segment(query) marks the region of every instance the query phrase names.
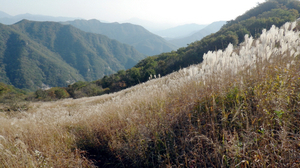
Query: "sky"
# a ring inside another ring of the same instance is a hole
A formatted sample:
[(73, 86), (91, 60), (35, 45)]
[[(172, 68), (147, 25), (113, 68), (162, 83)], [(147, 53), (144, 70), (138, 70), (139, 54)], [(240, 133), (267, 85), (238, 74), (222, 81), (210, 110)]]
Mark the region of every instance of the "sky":
[(69, 17), (78, 17), (84, 19), (96, 19), (109, 22), (125, 22), (133, 18), (137, 18), (157, 23), (167, 23), (177, 25), (192, 23), (201, 24), (208, 24), (217, 21), (226, 21), (235, 19), (237, 16), (241, 15), (248, 10), (265, 1), (266, 0), (0, 0), (0, 10), (13, 16), (15, 15), (28, 13), (33, 14)]

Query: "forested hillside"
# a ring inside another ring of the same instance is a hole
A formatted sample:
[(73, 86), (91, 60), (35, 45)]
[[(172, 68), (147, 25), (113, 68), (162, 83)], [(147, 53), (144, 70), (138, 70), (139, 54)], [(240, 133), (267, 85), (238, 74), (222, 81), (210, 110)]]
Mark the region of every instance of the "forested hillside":
[(165, 52), (169, 52), (176, 49), (176, 46), (168, 42), (164, 39), (150, 32), (141, 26), (128, 23), (118, 24), (120, 23), (103, 23), (99, 21), (94, 19), (95, 20), (78, 20), (65, 22), (64, 24), (69, 24), (82, 30), (88, 32), (102, 34), (112, 39), (115, 39), (123, 43), (131, 45), (137, 50), (142, 53), (148, 56), (153, 56)]
[[(145, 58), (132, 68), (125, 71), (120, 71), (114, 75), (107, 76), (92, 83), (78, 83), (70, 86), (66, 89), (71, 91), (71, 96), (74, 91), (86, 93), (81, 95), (89, 95), (90, 91), (87, 91), (90, 86), (97, 86), (105, 91), (100, 93), (108, 93), (115, 92), (148, 80), (150, 76), (154, 77), (163, 76), (193, 64), (199, 63), (203, 61), (203, 54), (209, 51), (213, 51), (226, 48), (229, 43), (231, 43), (238, 48), (238, 44), (244, 41), (244, 35), (248, 34), (256, 38), (260, 35), (263, 29), (268, 29), (273, 25), (280, 26), (286, 22), (295, 20), (299, 17), (300, 7), (300, 2), (297, 0), (284, 1), (286, 0), (270, 0), (256, 6), (255, 8), (251, 9), (244, 14), (231, 21), (229, 21), (217, 32), (206, 37), (199, 41), (194, 42), (187, 46), (171, 52)], [(92, 95), (98, 95), (94, 91)]]
[(84, 32), (72, 26), (53, 22), (36, 22), (25, 20), (10, 26), (0, 24), (1, 33), (0, 36), (0, 59), (1, 63), (0, 76), (1, 82), (13, 85), (18, 88), (33, 90), (48, 86), (64, 86), (80, 80), (92, 81), (113, 73), (119, 70), (131, 68), (140, 60), (144, 58), (144, 55), (135, 50), (133, 47), (108, 38), (102, 35), (89, 33)]

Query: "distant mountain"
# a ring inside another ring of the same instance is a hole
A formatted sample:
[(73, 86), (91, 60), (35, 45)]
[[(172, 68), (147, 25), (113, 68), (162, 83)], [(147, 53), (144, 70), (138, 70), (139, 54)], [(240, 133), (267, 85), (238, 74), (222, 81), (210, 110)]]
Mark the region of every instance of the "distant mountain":
[(133, 48), (133, 47), (108, 38), (102, 35), (84, 32), (70, 25), (64, 25), (54, 22), (36, 22), (23, 20), (11, 26), (0, 24), (0, 82), (11, 84), (18, 88), (33, 90), (46, 86), (64, 86), (80, 80), (85, 80), (89, 81), (98, 79), (104, 76), (115, 72), (122, 69), (129, 69), (145, 56)]
[(59, 22), (73, 20), (78, 19), (80, 18), (63, 17), (57, 17), (41, 15), (37, 15), (29, 14), (29, 13), (17, 15), (15, 16), (11, 16), (5, 13), (0, 11), (0, 23), (4, 24), (9, 25), (16, 23), (24, 19), (28, 20), (37, 21), (50, 21)]
[(106, 35), (108, 38), (115, 39), (123, 43), (131, 45), (140, 52), (146, 55), (150, 56), (159, 54), (165, 52), (169, 52), (176, 49), (177, 47), (167, 42), (165, 39), (150, 32), (141, 26), (136, 25), (128, 23), (118, 24), (120, 23), (103, 23), (97, 20), (93, 19), (94, 20), (77, 20), (73, 21), (65, 22), (65, 24), (70, 24), (84, 31), (89, 32)]
[(154, 22), (150, 21), (137, 18), (133, 18), (123, 21), (119, 22), (122, 23), (129, 23), (137, 25), (139, 25), (145, 28), (151, 32), (154, 33), (158, 31), (168, 29), (176, 26), (178, 25), (170, 23), (162, 22)]
[(12, 17), (10, 15), (4, 12), (0, 11), (0, 18), (5, 18), (6, 17), (7, 18)]
[(216, 32), (220, 30), (222, 26), (226, 24), (226, 21), (217, 21), (219, 22), (214, 22), (211, 24), (210, 24), (204, 28), (187, 37), (182, 38), (178, 39), (173, 39), (168, 41), (180, 47), (185, 47), (189, 44), (193, 42), (201, 40), (204, 37), (211, 34)]
[(175, 27), (163, 30), (155, 32), (155, 34), (156, 34), (168, 40), (169, 39), (179, 38), (183, 38), (192, 34), (202, 29), (208, 25), (191, 24), (184, 24), (186, 25), (182, 25)]

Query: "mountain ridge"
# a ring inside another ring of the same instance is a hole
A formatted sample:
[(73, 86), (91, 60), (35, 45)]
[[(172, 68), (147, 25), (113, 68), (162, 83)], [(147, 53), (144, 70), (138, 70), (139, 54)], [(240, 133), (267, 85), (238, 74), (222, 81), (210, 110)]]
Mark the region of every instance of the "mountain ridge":
[[(4, 12), (0, 11), (0, 23), (7, 25), (11, 25), (21, 21), (24, 19), (28, 20), (37, 21), (46, 21), (59, 22), (72, 20), (76, 19), (80, 19), (79, 18), (67, 17), (58, 16), (58, 17), (43, 15), (37, 15), (28, 13), (12, 16)], [(2, 16), (4, 17), (1, 17)]]
[(112, 73), (122, 69), (128, 69), (145, 57), (131, 46), (110, 39), (103, 35), (84, 32), (70, 25), (64, 25), (54, 22), (39, 22), (23, 20), (13, 25), (0, 25), (2, 33), (0, 40), (2, 44), (0, 50), (0, 54), (3, 64), (1, 80), (18, 88), (24, 88), (32, 90), (42, 86), (42, 84), (53, 86), (65, 86), (79, 80), (84, 80), (91, 81)]
[(65, 22), (62, 24), (70, 24), (84, 31), (93, 33), (102, 34), (112, 39), (115, 39), (123, 43), (128, 44), (133, 46), (140, 52), (146, 55), (150, 56), (158, 54), (165, 52), (169, 52), (177, 48), (172, 44), (167, 42), (166, 40), (159, 36), (154, 34), (147, 30), (143, 27), (139, 25), (135, 25), (130, 23), (120, 23), (116, 22), (112, 23), (103, 23), (95, 19), (89, 20), (78, 20)]

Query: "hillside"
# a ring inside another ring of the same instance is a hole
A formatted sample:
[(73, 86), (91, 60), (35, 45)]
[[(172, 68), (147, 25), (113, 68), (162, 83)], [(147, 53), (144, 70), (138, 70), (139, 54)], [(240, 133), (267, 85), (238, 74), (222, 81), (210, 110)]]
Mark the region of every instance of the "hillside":
[(64, 24), (70, 24), (84, 31), (94, 33), (106, 35), (108, 37), (119, 41), (123, 43), (131, 45), (140, 52), (146, 55), (150, 56), (159, 54), (165, 52), (169, 52), (176, 49), (176, 47), (168, 42), (162, 38), (150, 32), (144, 28), (140, 26), (127, 23), (120, 24), (118, 23), (103, 23), (99, 21), (94, 19), (95, 20), (78, 20), (65, 22)]
[(260, 36), (256, 39), (248, 35), (244, 35), (244, 42), (237, 47), (230, 44), (223, 50), (209, 51), (203, 55), (203, 62), (180, 70), (160, 78), (154, 79), (119, 92), (90, 98), (72, 99), (44, 103), (40, 102), (31, 103), (29, 111), (0, 113), (0, 166), (5, 167), (131, 167), (273, 167), (300, 167), (300, 124), (299, 119), (300, 83), (299, 64), (300, 50), (299, 23), (294, 22), (285, 24), (280, 28), (272, 26), (270, 30), (263, 29)]
[(106, 36), (84, 32), (72, 26), (53, 22), (36, 22), (24, 20), (10, 26), (0, 25), (1, 32), (0, 37), (1, 48), (0, 53), (1, 66), (0, 75), (1, 82), (14, 85), (15, 87), (24, 89), (35, 90), (44, 86), (64, 86), (80, 80), (85, 80), (89, 81), (98, 79), (104, 76), (115, 72), (121, 69), (129, 69), (145, 56), (143, 55), (130, 46), (108, 38)]
[(201, 40), (204, 37), (213, 33), (215, 33), (220, 30), (223, 25), (227, 23), (224, 21), (217, 21), (219, 22), (214, 22), (201, 29), (198, 29), (198, 31), (194, 32), (190, 35), (186, 37), (174, 39), (169, 40), (169, 42), (176, 45), (177, 46), (181, 47), (185, 47), (189, 44), (193, 42)]
[[(221, 49), (225, 49), (228, 44), (230, 43), (237, 47), (240, 43), (244, 41), (244, 35), (249, 34), (255, 38), (259, 37), (263, 29), (270, 29), (272, 25), (279, 26), (283, 25), (286, 22), (293, 21), (299, 18), (300, 6), (300, 2), (296, 0), (287, 1), (271, 0), (260, 4), (254, 8), (251, 9), (242, 15), (224, 25), (219, 31), (203, 38), (202, 40), (192, 43), (186, 47), (183, 47), (174, 52), (164, 53), (154, 56), (145, 58), (132, 68), (125, 71), (121, 71), (88, 84), (75, 84), (65, 89), (70, 90), (71, 96), (74, 91), (84, 92), (85, 97), (89, 95), (87, 91), (91, 85), (105, 90), (106, 93), (110, 93), (124, 89), (149, 80), (149, 77), (160, 76), (164, 76), (187, 66), (203, 62), (203, 54), (209, 51), (215, 51)], [(93, 93), (92, 96), (97, 95)]]

